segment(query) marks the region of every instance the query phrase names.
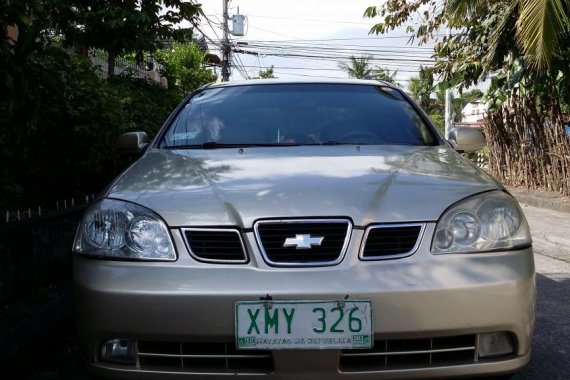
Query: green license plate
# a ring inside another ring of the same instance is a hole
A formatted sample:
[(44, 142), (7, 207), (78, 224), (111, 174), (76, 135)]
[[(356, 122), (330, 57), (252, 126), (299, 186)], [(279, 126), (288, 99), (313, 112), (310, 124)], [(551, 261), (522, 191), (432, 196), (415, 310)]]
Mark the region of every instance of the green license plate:
[(235, 319), (236, 345), (237, 349), (262, 349), (266, 350), (293, 349), (368, 349), (373, 347), (373, 329), (371, 300), (343, 300), (341, 301), (238, 301), (235, 305)]

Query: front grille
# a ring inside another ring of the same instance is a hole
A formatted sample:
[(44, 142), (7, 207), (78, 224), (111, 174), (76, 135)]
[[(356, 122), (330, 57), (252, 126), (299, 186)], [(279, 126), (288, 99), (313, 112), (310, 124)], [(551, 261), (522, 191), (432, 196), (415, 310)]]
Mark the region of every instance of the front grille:
[[(338, 264), (342, 260), (348, 245), (352, 225), (350, 221), (345, 219), (333, 219), (329, 220), (291, 220), (261, 221), (256, 223), (254, 227), (257, 240), (265, 260), (270, 264), (278, 266), (313, 266)], [(303, 238), (305, 243), (310, 240), (310, 248), (303, 244)], [(287, 240), (290, 246), (284, 246)]]
[(195, 343), (173, 342), (157, 342), (143, 341), (138, 343), (138, 362), (141, 369), (152, 371), (173, 371), (209, 374), (220, 373), (235, 374), (267, 374), (275, 371), (271, 352), (258, 350), (252, 351), (241, 350), (237, 351), (234, 343)]
[(361, 259), (365, 260), (388, 259), (408, 256), (417, 250), (424, 228), (424, 224), (397, 224), (395, 225), (381, 225), (368, 227), (365, 233), (363, 248), (361, 252)]
[(199, 261), (218, 263), (247, 263), (247, 258), (244, 246), (239, 231), (234, 229), (202, 229), (197, 228), (193, 229), (183, 229), (183, 233), (191, 255)]
[(460, 336), (419, 339), (397, 340), (376, 340), (373, 349), (367, 350), (342, 350), (340, 357), (339, 369), (343, 372), (379, 371), (403, 369), (416, 369), (432, 367), (473, 364), (476, 359), (476, 335), (464, 335)]

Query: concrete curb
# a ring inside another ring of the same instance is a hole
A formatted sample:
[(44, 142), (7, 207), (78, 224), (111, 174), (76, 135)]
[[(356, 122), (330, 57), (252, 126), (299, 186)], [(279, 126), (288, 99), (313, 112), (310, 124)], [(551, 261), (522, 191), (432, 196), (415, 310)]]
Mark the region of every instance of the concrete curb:
[(508, 191), (522, 204), (545, 209), (568, 213), (570, 213), (570, 197), (565, 197), (558, 193), (545, 191), (532, 191), (520, 189), (515, 189), (509, 188)]

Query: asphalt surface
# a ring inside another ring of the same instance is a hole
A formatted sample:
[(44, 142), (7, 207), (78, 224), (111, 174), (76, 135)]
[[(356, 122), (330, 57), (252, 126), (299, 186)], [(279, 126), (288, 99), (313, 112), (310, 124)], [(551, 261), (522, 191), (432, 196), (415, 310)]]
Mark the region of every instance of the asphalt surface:
[[(526, 205), (523, 201), (523, 207), (532, 231), (538, 290), (536, 325), (530, 364), (514, 376), (512, 380), (527, 380), (531, 379), (560, 380), (570, 379), (570, 222), (570, 214)], [(69, 379), (80, 380), (88, 378), (77, 356), (77, 351), (73, 340), (70, 313), (65, 312), (66, 318), (54, 322), (41, 338), (26, 346), (19, 353), (4, 373), (0, 365), (0, 378), (37, 379), (51, 380), (56, 379)]]
[(532, 379), (565, 380), (570, 378), (570, 245), (570, 214), (523, 205), (523, 210), (529, 222), (533, 239), (538, 293), (535, 333), (533, 341), (531, 361), (528, 366), (513, 377), (514, 380)]

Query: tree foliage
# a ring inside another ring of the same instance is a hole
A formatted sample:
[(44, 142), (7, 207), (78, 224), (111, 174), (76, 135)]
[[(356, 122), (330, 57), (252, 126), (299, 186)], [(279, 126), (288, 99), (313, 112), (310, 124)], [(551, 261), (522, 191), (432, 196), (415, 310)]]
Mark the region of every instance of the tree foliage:
[(349, 63), (343, 62), (339, 63), (337, 67), (348, 74), (349, 78), (360, 79), (372, 79), (372, 73), (373, 69), (370, 65), (371, 56), (367, 55), (363, 55), (358, 58), (352, 55), (349, 59)]
[(160, 46), (162, 39), (187, 39), (187, 35), (174, 27), (185, 20), (195, 24), (196, 18), (201, 10), (200, 6), (193, 1), (171, 0), (44, 0), (45, 6), (50, 8), (49, 19), (52, 27), (63, 34), (67, 42), (86, 47), (95, 47), (105, 50), (109, 55), (109, 76), (114, 74), (114, 61), (117, 56), (126, 52), (147, 50), (154, 51)]
[(272, 64), (270, 67), (265, 69), (266, 70), (260, 70), (258, 74), (260, 79), (272, 79), (276, 78), (274, 74), (274, 67)]
[(397, 86), (399, 86), (398, 82), (396, 80), (396, 76), (398, 72), (397, 70), (391, 71), (390, 69), (386, 68), (378, 67), (378, 66), (373, 70), (372, 77), (375, 81), (376, 80), (382, 81), (393, 84)]
[(432, 71), (430, 68), (420, 67), (418, 74), (418, 76), (410, 78), (408, 86), (408, 90), (410, 95), (418, 104), (418, 105), (424, 109), (430, 108), (431, 101), (430, 101), (432, 92), (433, 92), (434, 83)]
[(377, 66), (373, 66), (369, 63), (374, 57), (370, 55), (363, 55), (360, 57), (351, 56), (348, 63), (346, 62), (342, 62), (337, 65), (339, 69), (346, 72), (350, 78), (358, 79), (377, 80), (383, 81), (397, 85), (398, 85), (396, 80), (397, 70), (393, 71)]
[[(162, 37), (181, 37), (185, 32), (172, 29), (175, 22), (193, 17), (198, 8), (194, 1), (116, 1), (106, 0), (99, 2), (79, 0), (20, 0), (4, 2), (0, 10), (0, 33), (7, 35), (8, 28), (18, 28), (17, 41), (0, 38), (0, 177), (0, 208), (41, 205), (50, 200), (78, 197), (98, 191), (128, 165), (129, 161), (115, 152), (115, 139), (123, 132), (141, 130), (153, 136), (182, 98), (182, 94), (216, 78), (209, 71), (202, 68), (203, 54), (195, 45), (177, 45), (166, 68), (173, 77), (171, 90), (143, 80), (120, 76), (103, 80), (83, 55), (70, 56), (53, 42), (59, 41), (58, 30), (64, 31), (68, 42), (104, 47), (110, 52), (135, 51), (142, 48), (151, 49), (158, 45)], [(169, 6), (164, 13), (159, 5)]]
[(156, 59), (164, 66), (163, 74), (168, 80), (170, 86), (172, 86), (184, 96), (203, 85), (215, 81), (217, 77), (208, 69), (204, 68), (205, 60), (205, 53), (193, 42), (188, 43), (174, 43), (171, 49), (166, 51), (157, 51), (155, 55)]
[[(468, 28), (472, 31), (476, 21), (487, 24), (482, 26), (484, 30), (491, 27), (492, 32), (485, 35), (488, 49), (488, 59), (492, 60), (499, 51), (498, 49), (505, 40), (515, 41), (524, 58), (533, 69), (544, 71), (549, 68), (559, 49), (561, 41), (567, 37), (570, 24), (570, 0), (448, 0), (444, 2), (429, 0), (388, 0), (381, 6), (372, 6), (367, 8), (364, 15), (371, 18), (381, 16), (383, 21), (373, 26), (370, 32), (378, 34), (383, 33), (405, 24), (408, 32), (413, 33), (422, 43), (430, 39), (446, 26), (456, 29)], [(420, 17), (419, 26), (416, 26), (418, 13)]]
[(24, 200), (37, 202), (74, 196), (79, 196), (98, 191), (129, 163), (114, 150), (115, 139), (126, 131), (143, 130), (153, 136), (180, 100), (180, 96), (175, 92), (141, 80), (118, 76), (109, 80), (102, 79), (94, 72), (89, 61), (81, 57), (71, 57), (59, 49), (51, 48), (30, 55), (23, 65), (26, 72), (25, 83), (34, 91), (26, 91), (24, 99), (20, 99), (5, 116), (5, 124), (0, 130), (0, 173), (3, 177), (0, 200), (0, 207), (13, 206), (34, 206)]
[[(562, 127), (569, 117), (570, 103), (570, 0), (450, 0), (443, 2), (427, 0), (389, 0), (379, 7), (369, 7), (364, 14), (369, 17), (383, 17), (382, 21), (372, 28), (371, 33), (384, 33), (397, 27), (406, 26), (407, 31), (421, 44), (432, 38), (436, 38), (434, 71), (442, 80), (436, 87), (436, 92), (454, 87), (460, 91), (491, 76), (491, 86), (485, 98), (490, 109), (484, 126), (489, 145), (490, 159), (489, 170), (507, 184), (548, 188), (570, 195), (570, 181), (567, 174), (570, 169), (570, 145)], [(445, 26), (452, 27), (452, 36), (442, 38), (438, 35)]]

